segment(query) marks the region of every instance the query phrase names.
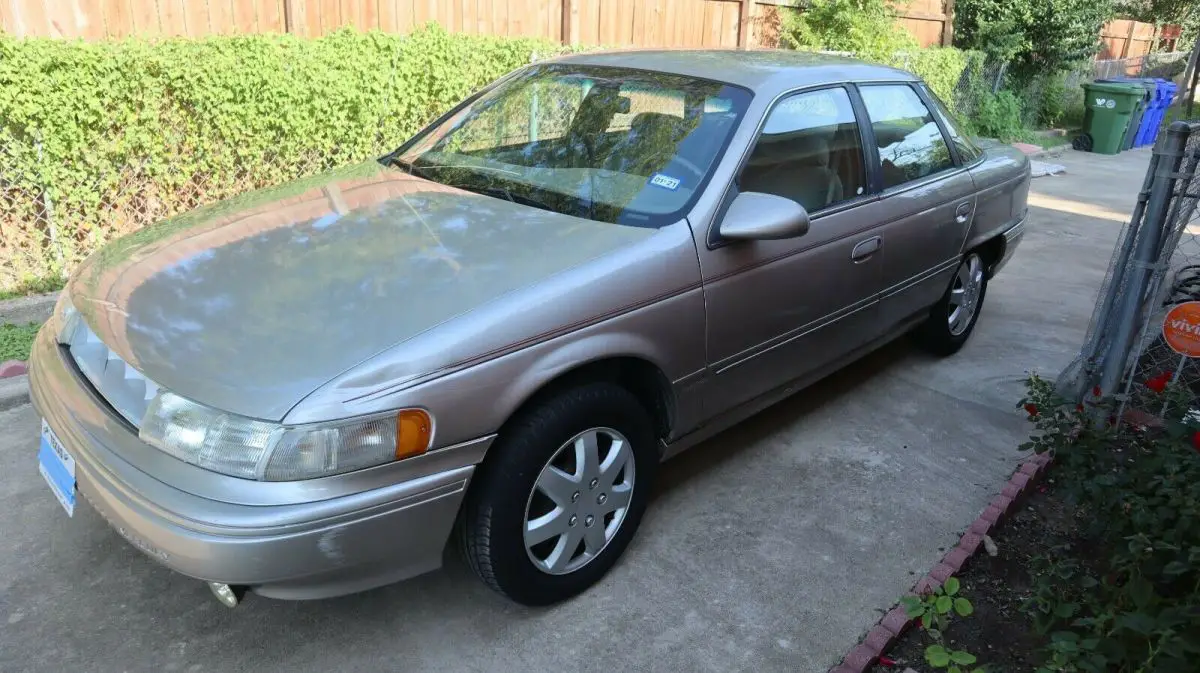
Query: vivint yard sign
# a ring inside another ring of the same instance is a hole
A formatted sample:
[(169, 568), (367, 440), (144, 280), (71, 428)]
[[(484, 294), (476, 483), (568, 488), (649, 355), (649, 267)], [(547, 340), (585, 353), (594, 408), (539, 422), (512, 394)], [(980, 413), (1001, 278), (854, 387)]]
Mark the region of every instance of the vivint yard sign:
[(1166, 342), (1174, 351), (1187, 358), (1193, 358), (1200, 357), (1200, 302), (1191, 301), (1179, 304), (1172, 308), (1165, 317), (1163, 327), (1163, 335)]

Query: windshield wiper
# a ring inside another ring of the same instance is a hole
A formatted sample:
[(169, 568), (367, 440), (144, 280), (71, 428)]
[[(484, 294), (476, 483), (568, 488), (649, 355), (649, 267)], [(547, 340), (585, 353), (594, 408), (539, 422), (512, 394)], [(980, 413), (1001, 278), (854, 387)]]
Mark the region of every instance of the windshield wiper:
[(472, 187), (464, 186), (463, 189), (485, 195), (502, 198), (512, 203), (522, 205), (533, 207), (553, 212), (560, 212), (559, 210), (548, 203), (525, 195), (514, 195), (509, 189), (499, 186), (477, 187)]

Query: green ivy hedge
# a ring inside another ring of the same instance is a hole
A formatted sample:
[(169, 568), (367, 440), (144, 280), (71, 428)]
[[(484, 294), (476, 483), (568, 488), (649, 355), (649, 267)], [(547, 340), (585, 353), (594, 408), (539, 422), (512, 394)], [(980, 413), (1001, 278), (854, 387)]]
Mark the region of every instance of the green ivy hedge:
[(431, 25), (404, 36), (346, 31), (310, 40), (284, 35), (261, 35), (153, 42), (135, 38), (94, 43), (45, 39), (19, 39), (0, 33), (0, 289), (13, 287), (26, 278), (58, 275), (106, 240), (199, 204), (383, 153), (480, 86), (536, 57), (562, 52), (563, 46), (543, 40), (456, 35)]

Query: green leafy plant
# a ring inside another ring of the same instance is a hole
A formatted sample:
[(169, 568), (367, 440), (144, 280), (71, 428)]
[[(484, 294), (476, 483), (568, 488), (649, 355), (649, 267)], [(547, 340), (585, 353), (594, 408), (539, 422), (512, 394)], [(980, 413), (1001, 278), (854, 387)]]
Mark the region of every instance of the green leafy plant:
[(1013, 74), (1022, 82), (1036, 75), (1056, 73), (1068, 68), (1071, 64), (1094, 55), (1100, 46), (1100, 27), (1115, 15), (1113, 0), (959, 0), (955, 5), (955, 46), (988, 52), (995, 58), (1011, 63)]
[(893, 3), (888, 0), (814, 0), (800, 12), (788, 12), (783, 15), (780, 36), (781, 45), (793, 49), (844, 52), (866, 60), (906, 69), (921, 77), (943, 100), (954, 101), (954, 91), (967, 67), (970, 54), (962, 50), (948, 47), (921, 48), (914, 36), (898, 23)]
[(916, 39), (896, 22), (894, 7), (889, 0), (812, 0), (802, 11), (787, 14), (782, 22), (780, 39), (783, 45), (795, 49), (817, 49), (848, 52), (869, 60), (886, 61), (898, 52), (917, 51), (918, 45)]
[(908, 618), (916, 620), (932, 641), (926, 648), (924, 653), (927, 663), (935, 668), (944, 668), (950, 673), (964, 673), (962, 666), (969, 666), (976, 663), (977, 658), (969, 652), (947, 648), (944, 641), (945, 630), (949, 625), (953, 615), (964, 617), (970, 616), (974, 610), (972, 603), (965, 597), (960, 594), (961, 585), (957, 578), (949, 577), (945, 583), (920, 596), (906, 596), (901, 598), (901, 604), (904, 608)]
[(969, 118), (973, 131), (981, 135), (1007, 142), (1013, 140), (1023, 129), (1021, 103), (1017, 96), (1010, 91), (1001, 91), (995, 94), (987, 93), (975, 101), (973, 113)]
[(0, 324), (0, 361), (13, 360), (27, 360), (35, 337), (41, 325), (32, 323), (25, 325), (6, 324)]
[(934, 668), (945, 668), (950, 673), (963, 673), (961, 666), (967, 666), (976, 663), (977, 657), (965, 651), (948, 649), (940, 644), (936, 643), (928, 646), (924, 653), (927, 662)]
[[(1072, 404), (1057, 396), (1052, 383), (1035, 376), (1027, 380), (1027, 395), (1020, 404), (1035, 425), (1035, 434), (1020, 448), (1055, 456), (1056, 486), (1077, 507), (1091, 551), (1084, 559), (1078, 550), (1053, 550), (1035, 564), (1034, 587), (1026, 607), (1039, 631), (1052, 635), (1042, 672), (1168, 673), (1193, 671), (1200, 651), (1200, 428), (1187, 412), (1196, 403), (1193, 391), (1174, 382), (1168, 371), (1146, 379), (1127, 398), (1102, 398), (1096, 389), (1084, 404)], [(1113, 413), (1121, 402), (1162, 412), (1162, 428), (1119, 428)]]

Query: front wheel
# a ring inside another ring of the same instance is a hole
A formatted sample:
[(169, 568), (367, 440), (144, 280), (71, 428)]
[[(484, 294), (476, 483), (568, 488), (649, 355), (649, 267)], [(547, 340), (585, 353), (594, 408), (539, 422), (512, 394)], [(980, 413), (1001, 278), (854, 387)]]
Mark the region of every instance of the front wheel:
[(615, 563), (633, 537), (645, 509), (659, 459), (652, 422), (634, 395), (611, 383), (595, 383), (567, 391), (524, 413), (505, 428), (470, 487), (460, 531), (463, 549), (471, 567), (487, 585), (515, 601), (529, 605), (545, 605), (570, 598), (596, 583)]
[(987, 284), (987, 274), (982, 257), (975, 251), (966, 255), (960, 263), (943, 298), (931, 308), (929, 317), (918, 332), (918, 339), (922, 346), (934, 353), (941, 355), (951, 355), (961, 349), (974, 329), (986, 294)]

